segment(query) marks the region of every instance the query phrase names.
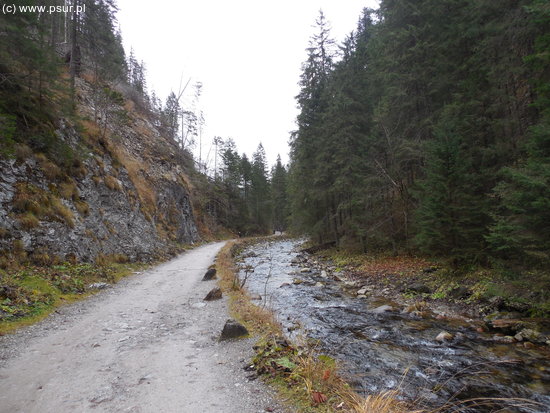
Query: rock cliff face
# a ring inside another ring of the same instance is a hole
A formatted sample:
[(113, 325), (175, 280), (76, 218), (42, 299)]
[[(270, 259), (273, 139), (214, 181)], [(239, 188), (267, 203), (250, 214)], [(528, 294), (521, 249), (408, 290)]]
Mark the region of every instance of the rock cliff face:
[(190, 197), (188, 177), (184, 170), (190, 163), (175, 145), (163, 138), (148, 120), (133, 109), (131, 103), (110, 107), (110, 112), (118, 114), (107, 121), (101, 119), (93, 105), (91, 88), (85, 81), (79, 80), (79, 112), (84, 124), (78, 127), (61, 118), (55, 134), (79, 156), (64, 168), (39, 154), (33, 154), (15, 159), (0, 160), (0, 251), (7, 253), (22, 249), (29, 257), (47, 261), (71, 259), (91, 261), (103, 256), (142, 261), (171, 253), (178, 244), (195, 242), (200, 239), (195, 222)]

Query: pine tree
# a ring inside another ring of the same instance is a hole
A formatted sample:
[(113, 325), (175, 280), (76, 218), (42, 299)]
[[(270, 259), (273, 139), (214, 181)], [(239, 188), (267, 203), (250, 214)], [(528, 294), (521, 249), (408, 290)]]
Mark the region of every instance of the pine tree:
[(270, 193), (270, 189), (267, 174), (267, 164), (265, 151), (261, 142), (253, 155), (251, 168), (250, 183), (250, 194), (248, 198), (249, 208), (252, 220), (255, 226), (254, 230), (260, 233), (264, 233), (269, 230), (271, 214)]
[(180, 111), (181, 111), (180, 107), (179, 102), (174, 92), (170, 92), (166, 100), (164, 107), (161, 112), (160, 122), (161, 126), (161, 130), (166, 137), (173, 140), (178, 141), (179, 123)]
[(322, 180), (318, 179), (323, 168), (316, 160), (323, 152), (323, 127), (322, 118), (328, 104), (328, 83), (337, 53), (334, 47), (334, 41), (330, 35), (330, 27), (321, 10), (316, 23), (317, 32), (312, 36), (307, 52), (308, 57), (302, 68), (300, 83), (301, 89), (297, 99), (300, 110), (297, 120), (298, 130), (291, 136), (291, 184), (292, 220), (295, 230), (307, 232), (315, 232), (321, 237), (327, 225), (327, 208)]
[(271, 176), (271, 200), (273, 212), (272, 216), (273, 226), (273, 230), (282, 232), (286, 230), (289, 211), (287, 192), (287, 170), (283, 165), (280, 157), (278, 154), (276, 162), (272, 169)]

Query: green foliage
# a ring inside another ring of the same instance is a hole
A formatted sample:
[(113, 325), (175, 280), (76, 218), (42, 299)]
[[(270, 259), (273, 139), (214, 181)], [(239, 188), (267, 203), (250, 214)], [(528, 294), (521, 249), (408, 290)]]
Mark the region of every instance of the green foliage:
[(292, 230), (309, 234), (319, 243), (331, 241), (342, 247), (365, 251), (383, 248), (395, 251), (417, 249), (430, 254), (447, 256), (456, 264), (474, 261), (488, 263), (491, 255), (542, 262), (549, 258), (549, 161), (550, 43), (550, 13), (546, 0), (511, 0), (502, 4), (487, 0), (473, 2), (466, 0), (382, 0), (378, 11), (364, 10), (356, 30), (341, 44), (339, 57), (324, 52), (330, 39), (325, 18), (321, 16), (307, 52), (300, 83), (298, 127), (292, 136), (289, 181)]
[(272, 168), (271, 177), (271, 200), (273, 208), (273, 228), (277, 231), (283, 231), (287, 228), (288, 213), (289, 209), (288, 207), (287, 184), (287, 170), (282, 164), (280, 156), (277, 157), (276, 165)]
[(267, 163), (265, 151), (261, 143), (253, 154), (252, 163), (245, 154), (239, 155), (233, 140), (229, 139), (224, 142), (219, 137), (218, 144), (223, 144), (221, 151), (222, 164), (220, 174), (216, 182), (217, 189), (216, 198), (216, 206), (212, 208), (217, 214), (218, 220), (226, 227), (236, 232), (240, 235), (255, 235), (266, 234), (275, 226), (272, 207), (275, 201), (272, 195), (272, 190), (278, 194), (278, 200), (280, 205), (282, 196), (286, 193), (286, 178), (281, 174), (287, 174), (279, 160), (279, 170), (274, 166), (273, 173), (277, 170), (277, 174), (270, 181), (267, 171)]
[(87, 285), (97, 282), (106, 282), (111, 283), (143, 266), (139, 264), (130, 265), (114, 264), (99, 266), (85, 263), (79, 264), (64, 263), (56, 265), (28, 267), (24, 269), (18, 269), (16, 265), (9, 269), (0, 273), (0, 332), (8, 331), (27, 320), (46, 315), (58, 306), (66, 302), (77, 298), (88, 292)]
[(519, 261), (528, 264), (547, 265), (550, 260), (550, 111), (550, 73), (548, 69), (550, 46), (550, 37), (547, 32), (550, 27), (550, 11), (546, 2), (533, 1), (529, 9), (540, 33), (535, 42), (535, 53), (529, 56), (526, 60), (537, 76), (534, 79), (535, 89), (538, 94), (534, 104), (539, 110), (540, 114), (539, 120), (529, 130), (528, 140), (525, 145), (526, 157), (515, 165), (503, 168), (503, 181), (495, 187), (495, 194), (500, 200), (499, 208), (494, 215), (495, 222), (487, 236), (488, 241), (497, 257)]
[(15, 142), (14, 138), (16, 130), (16, 118), (12, 115), (4, 115), (0, 114), (0, 136), (2, 140), (2, 145), (0, 148), (0, 157), (12, 157), (15, 153)]
[(457, 132), (458, 127), (456, 115), (449, 110), (434, 130), (434, 138), (427, 146), (427, 160), (425, 170), (425, 178), (419, 181), (417, 217), (417, 233), (416, 240), (423, 252), (431, 254), (450, 254), (456, 257), (473, 257), (483, 249), (484, 217), (483, 211), (487, 210), (479, 193), (478, 183), (462, 139)]

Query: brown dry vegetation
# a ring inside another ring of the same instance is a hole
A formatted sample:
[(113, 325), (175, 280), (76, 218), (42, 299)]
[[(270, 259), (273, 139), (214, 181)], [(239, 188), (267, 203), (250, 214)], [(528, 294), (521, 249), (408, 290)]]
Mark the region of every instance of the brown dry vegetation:
[(79, 213), (83, 216), (85, 216), (89, 215), (90, 208), (88, 204), (84, 201), (80, 200), (74, 202), (75, 207)]
[(48, 180), (53, 181), (62, 178), (64, 174), (60, 167), (54, 163), (47, 159), (46, 155), (40, 154), (36, 154), (35, 157), (44, 175)]
[(230, 309), (232, 316), (245, 324), (252, 333), (260, 335), (270, 335), (277, 334), (281, 331), (281, 326), (276, 320), (272, 312), (254, 305), (251, 301), (245, 289), (241, 288), (236, 278), (236, 269), (233, 259), (233, 255), (240, 243), (239, 241), (229, 241), (222, 249), (218, 255), (216, 261), (216, 268), (220, 287), (230, 298)]
[(142, 212), (146, 212), (150, 215), (156, 215), (156, 191), (147, 176), (148, 172), (147, 163), (134, 158), (133, 158), (123, 150), (115, 147), (114, 151), (116, 152), (117, 158), (127, 171), (130, 178), (136, 189), (141, 205)]
[(87, 119), (81, 121), (84, 131), (83, 136), (88, 144), (93, 148), (97, 148), (100, 136), (101, 136), (101, 129), (97, 123)]
[(28, 146), (24, 144), (19, 144), (16, 146), (15, 155), (18, 162), (22, 162), (31, 157), (33, 153), (32, 149)]
[(119, 182), (115, 177), (108, 175), (104, 177), (104, 182), (105, 186), (111, 190), (120, 191), (122, 191), (122, 187)]
[(79, 193), (75, 182), (71, 179), (67, 181), (63, 182), (58, 185), (58, 191), (60, 196), (65, 199), (70, 200), (77, 200), (79, 197)]
[(16, 193), (13, 203), (13, 211), (20, 214), (18, 219), (26, 229), (33, 228), (37, 226), (36, 220), (43, 219), (62, 222), (71, 228), (74, 227), (74, 216), (71, 210), (62, 203), (62, 201), (51, 193), (45, 191), (31, 184), (20, 182), (15, 185), (16, 189)]
[(32, 212), (28, 212), (17, 216), (17, 219), (21, 225), (24, 230), (29, 230), (37, 227), (41, 224), (40, 223), (38, 219)]

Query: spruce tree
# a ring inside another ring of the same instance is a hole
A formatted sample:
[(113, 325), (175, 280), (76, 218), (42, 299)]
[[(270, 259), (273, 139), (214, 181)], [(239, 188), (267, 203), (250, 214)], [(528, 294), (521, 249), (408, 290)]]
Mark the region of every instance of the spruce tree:
[(418, 200), (419, 204), (416, 214), (417, 235), (415, 240), (423, 252), (434, 255), (448, 254), (460, 260), (480, 257), (484, 248), (483, 235), (485, 231), (486, 206), (483, 198), (479, 193), (478, 182), (472, 168), (472, 163), (463, 139), (459, 133), (458, 121), (453, 107), (449, 107), (434, 130), (434, 140), (427, 143), (427, 154), (425, 176), (418, 184)]
[(286, 169), (282, 163), (280, 155), (278, 155), (276, 162), (272, 169), (271, 176), (271, 192), (272, 214), (273, 230), (281, 232), (285, 230), (287, 226), (288, 212), (289, 210), (287, 192), (287, 173)]

